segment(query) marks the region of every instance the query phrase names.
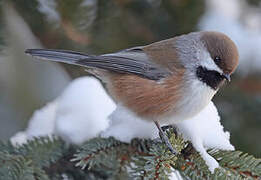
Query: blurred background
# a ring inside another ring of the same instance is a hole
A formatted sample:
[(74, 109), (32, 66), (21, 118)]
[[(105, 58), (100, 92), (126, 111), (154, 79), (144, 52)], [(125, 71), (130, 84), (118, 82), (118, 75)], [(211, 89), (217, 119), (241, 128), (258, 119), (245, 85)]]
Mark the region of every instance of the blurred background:
[(87, 52), (91, 54), (107, 53), (134, 46), (143, 45), (193, 31), (206, 30), (216, 30), (226, 33), (236, 42), (240, 52), (240, 64), (230, 84), (224, 88), (215, 96), (214, 101), (219, 111), (224, 128), (231, 132), (231, 140), (237, 149), (261, 157), (261, 71), (261, 0), (141, 0), (33, 0), (28, 1), (10, 0), (0, 2), (0, 140), (7, 140), (18, 131), (25, 129), (32, 113), (57, 97), (72, 79), (86, 74), (81, 68), (52, 63), (32, 60), (32, 58), (24, 54), (24, 50), (28, 48), (37, 48), (41, 47), (73, 50)]

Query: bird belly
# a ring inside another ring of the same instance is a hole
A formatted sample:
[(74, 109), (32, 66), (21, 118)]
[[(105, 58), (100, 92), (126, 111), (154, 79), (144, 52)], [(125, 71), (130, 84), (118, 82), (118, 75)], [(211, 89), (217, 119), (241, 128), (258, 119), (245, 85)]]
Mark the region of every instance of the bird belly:
[(173, 110), (173, 111), (166, 116), (162, 117), (161, 121), (165, 123), (171, 124), (175, 123), (192, 118), (193, 117), (199, 113), (209, 104), (216, 92), (208, 86), (198, 80), (193, 80), (188, 83), (188, 84), (184, 89), (184, 93), (182, 97)]
[(196, 79), (191, 79), (186, 81), (182, 80), (175, 79), (175, 81), (169, 81), (168, 85), (159, 84), (154, 81), (150, 81), (145, 79), (130, 75), (117, 75), (110, 81), (113, 82), (108, 84), (113, 86), (107, 86), (111, 95), (117, 103), (119, 103), (123, 105), (135, 114), (142, 119), (150, 121), (156, 121), (164, 123), (173, 123), (185, 120), (190, 118), (194, 116), (201, 111), (204, 107), (208, 105), (215, 93), (216, 92), (200, 81)]

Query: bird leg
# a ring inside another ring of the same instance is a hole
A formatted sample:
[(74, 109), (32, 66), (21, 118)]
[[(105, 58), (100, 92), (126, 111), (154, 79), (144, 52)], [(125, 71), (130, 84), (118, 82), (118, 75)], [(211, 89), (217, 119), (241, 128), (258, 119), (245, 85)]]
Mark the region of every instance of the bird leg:
[(173, 125), (164, 125), (166, 126), (162, 126), (161, 128), (163, 131), (164, 132), (171, 128), (173, 132), (176, 136), (178, 135), (177, 128)]
[(174, 149), (170, 142), (169, 143), (169, 139), (163, 131), (158, 122), (156, 121), (153, 122), (156, 124), (156, 125), (159, 131), (159, 134), (161, 139), (173, 154), (177, 154), (177, 153)]

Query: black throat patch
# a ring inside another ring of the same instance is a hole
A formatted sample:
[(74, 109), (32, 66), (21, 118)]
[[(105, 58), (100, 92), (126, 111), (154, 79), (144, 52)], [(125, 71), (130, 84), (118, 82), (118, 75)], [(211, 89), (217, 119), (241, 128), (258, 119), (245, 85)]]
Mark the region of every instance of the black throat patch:
[(213, 70), (208, 70), (205, 68), (201, 66), (200, 65), (197, 69), (196, 74), (199, 80), (203, 82), (207, 85), (211, 87), (212, 89), (217, 90), (224, 84), (225, 80), (223, 76), (218, 72)]

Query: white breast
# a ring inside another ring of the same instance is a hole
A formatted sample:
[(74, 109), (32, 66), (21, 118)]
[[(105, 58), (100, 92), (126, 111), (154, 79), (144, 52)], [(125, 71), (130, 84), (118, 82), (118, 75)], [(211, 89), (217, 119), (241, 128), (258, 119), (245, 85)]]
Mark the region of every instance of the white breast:
[(191, 78), (196, 76), (190, 76), (189, 80), (187, 80), (185, 86), (184, 84), (183, 94), (181, 99), (175, 107), (175, 110), (170, 114), (159, 121), (161, 121), (169, 124), (171, 124), (185, 120), (191, 118), (196, 115), (204, 109), (211, 101), (216, 92), (216, 91), (211, 88), (204, 83), (200, 81), (196, 78)]

